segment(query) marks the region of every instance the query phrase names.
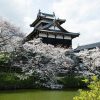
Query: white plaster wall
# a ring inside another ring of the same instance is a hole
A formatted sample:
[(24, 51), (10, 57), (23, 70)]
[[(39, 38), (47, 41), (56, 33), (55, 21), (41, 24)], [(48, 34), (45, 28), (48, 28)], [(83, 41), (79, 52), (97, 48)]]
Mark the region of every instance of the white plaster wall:
[(53, 34), (48, 34), (48, 37), (53, 38), (55, 38), (55, 35)]
[(64, 39), (68, 39), (71, 40), (71, 36), (64, 36)]
[(43, 33), (39, 33), (39, 37), (47, 37), (47, 34)]

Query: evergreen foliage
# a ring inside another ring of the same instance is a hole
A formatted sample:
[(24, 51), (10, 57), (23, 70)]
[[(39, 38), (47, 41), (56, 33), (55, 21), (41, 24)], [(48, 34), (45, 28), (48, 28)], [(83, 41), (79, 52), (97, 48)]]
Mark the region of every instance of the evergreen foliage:
[[(92, 80), (88, 86), (88, 87), (91, 89), (87, 91), (85, 90), (79, 90), (80, 95), (78, 96), (76, 96), (72, 99), (75, 100), (100, 100), (100, 80), (95, 76), (94, 76), (91, 78)], [(86, 79), (83, 81), (87, 82), (90, 81)]]

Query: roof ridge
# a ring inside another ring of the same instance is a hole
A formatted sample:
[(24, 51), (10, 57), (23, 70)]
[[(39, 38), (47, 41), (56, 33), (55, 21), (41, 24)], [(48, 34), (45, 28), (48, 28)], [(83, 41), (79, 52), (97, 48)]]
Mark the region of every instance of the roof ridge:
[(55, 13), (53, 11), (53, 14), (52, 14), (41, 12), (41, 10), (39, 10), (38, 15), (39, 16), (43, 15), (44, 16), (55, 17)]

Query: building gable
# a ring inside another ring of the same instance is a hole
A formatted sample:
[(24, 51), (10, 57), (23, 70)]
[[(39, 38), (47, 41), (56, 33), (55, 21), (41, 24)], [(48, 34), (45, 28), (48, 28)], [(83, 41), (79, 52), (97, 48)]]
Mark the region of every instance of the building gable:
[(60, 30), (57, 26), (56, 26), (52, 26), (48, 29), (53, 30), (61, 31)]
[(55, 20), (54, 21), (48, 24), (41, 28), (45, 30), (48, 30), (51, 31), (49, 30), (54, 31), (65, 32), (70, 33), (62, 27), (58, 22), (59, 21)]

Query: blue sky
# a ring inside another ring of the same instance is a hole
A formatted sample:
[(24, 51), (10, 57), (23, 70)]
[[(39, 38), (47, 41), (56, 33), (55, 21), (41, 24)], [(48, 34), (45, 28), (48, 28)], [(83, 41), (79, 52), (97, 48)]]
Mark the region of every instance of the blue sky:
[(9, 20), (14, 23), (18, 26), (20, 26), (23, 31), (27, 34), (31, 32), (32, 30), (33, 29), (28, 26), (35, 20), (38, 10), (41, 9), (41, 11), (49, 13), (55, 12), (55, 13), (57, 17), (66, 19), (66, 23), (63, 24), (63, 27), (67, 29), (68, 31), (75, 32), (80, 32), (80, 37), (73, 40), (73, 45), (74, 49), (77, 45), (81, 45), (89, 43), (100, 42), (100, 0), (0, 0), (0, 16), (3, 17), (7, 18)]

